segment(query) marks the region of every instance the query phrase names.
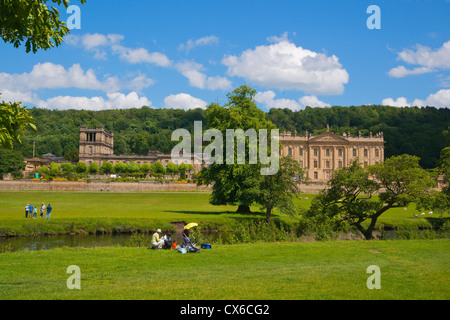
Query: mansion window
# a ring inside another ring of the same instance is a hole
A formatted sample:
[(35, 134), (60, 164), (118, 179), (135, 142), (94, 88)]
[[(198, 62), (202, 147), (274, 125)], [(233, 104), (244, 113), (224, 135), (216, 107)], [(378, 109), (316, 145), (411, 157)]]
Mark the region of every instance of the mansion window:
[(368, 155), (368, 150), (366, 149), (364, 149), (364, 157), (367, 157)]
[(364, 162), (364, 167), (367, 167), (368, 163), (369, 162)]
[(343, 164), (342, 166), (342, 161), (339, 161), (338, 164), (338, 168), (342, 168)]
[[(329, 169), (330, 167), (330, 161), (326, 161), (326, 168)], [(328, 149), (327, 148), (327, 150), (328, 150)]]
[(338, 156), (341, 157), (342, 157), (343, 153), (342, 149), (338, 149)]
[(377, 148), (375, 151), (375, 157), (379, 157), (379, 151)]
[(314, 156), (318, 156), (318, 149), (316, 148), (314, 148)]
[(314, 160), (314, 168), (318, 168), (318, 161), (316, 160)]
[(299, 162), (299, 165), (302, 169), (303, 167), (303, 162), (301, 159)]
[(356, 157), (357, 155), (357, 150), (355, 149), (353, 149), (353, 156)]
[(92, 146), (89, 146), (89, 155), (92, 155), (93, 154), (93, 150)]
[(326, 156), (330, 156), (330, 149), (327, 148), (326, 151)]
[(288, 148), (288, 155), (291, 156), (292, 156), (292, 149), (290, 148)]
[(314, 180), (318, 180), (318, 172), (314, 172)]
[(303, 156), (303, 148), (300, 148), (299, 151), (299, 155), (302, 156)]

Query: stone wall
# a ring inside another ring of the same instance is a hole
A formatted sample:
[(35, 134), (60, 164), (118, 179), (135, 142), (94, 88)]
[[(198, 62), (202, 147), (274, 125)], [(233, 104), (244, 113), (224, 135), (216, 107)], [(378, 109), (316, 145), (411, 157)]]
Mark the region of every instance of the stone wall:
[[(0, 191), (84, 191), (95, 192), (100, 191), (109, 192), (141, 192), (164, 191), (199, 191), (208, 192), (212, 191), (212, 186), (198, 186), (193, 183), (180, 183), (168, 182), (160, 183), (155, 181), (135, 182), (108, 182), (104, 181), (80, 182), (58, 181), (45, 182), (25, 180), (18, 180), (10, 181), (0, 180)], [(309, 185), (301, 185), (300, 189), (302, 193), (315, 194), (320, 192), (325, 186), (317, 184), (313, 184)]]
[(140, 192), (163, 191), (211, 191), (211, 188), (206, 186), (198, 186), (192, 183), (161, 183), (152, 181), (146, 182), (108, 182), (104, 181), (80, 182), (58, 181), (45, 182), (33, 181), (0, 181), (0, 191), (83, 191), (126, 192)]

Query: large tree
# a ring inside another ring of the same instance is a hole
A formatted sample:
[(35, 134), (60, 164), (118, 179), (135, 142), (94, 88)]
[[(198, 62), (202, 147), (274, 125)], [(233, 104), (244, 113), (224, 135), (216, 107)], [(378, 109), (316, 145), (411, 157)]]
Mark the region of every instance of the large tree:
[(14, 141), (22, 143), (21, 137), (24, 133), (26, 127), (29, 127), (36, 131), (36, 126), (30, 122), (34, 119), (29, 113), (26, 107), (20, 105), (20, 102), (9, 103), (9, 102), (2, 101), (0, 104), (0, 144), (5, 148), (12, 149)]
[[(250, 212), (250, 206), (257, 200), (260, 184), (261, 169), (262, 167), (260, 163), (254, 164), (249, 164), (249, 158), (250, 148), (254, 148), (258, 147), (245, 139), (245, 164), (238, 164), (236, 151), (230, 156), (234, 158), (234, 163), (232, 164), (223, 159), (223, 163), (213, 163), (207, 168), (202, 169), (199, 175), (199, 183), (206, 184), (213, 184), (213, 191), (209, 202), (214, 205), (238, 205), (238, 212)], [(257, 107), (254, 98), (256, 91), (244, 84), (227, 95), (229, 101), (223, 106), (213, 103), (207, 107), (206, 112), (207, 127), (219, 130), (224, 138), (227, 133), (227, 129), (235, 130), (240, 129), (244, 132), (254, 129), (257, 133), (259, 129), (275, 129), (275, 127), (271, 122), (267, 120), (263, 111)], [(223, 155), (226, 155), (226, 142), (223, 145)]]
[(273, 209), (277, 208), (282, 212), (290, 215), (294, 215), (298, 212), (292, 200), (300, 194), (299, 182), (305, 182), (304, 174), (298, 162), (290, 157), (283, 157), (280, 162), (278, 170), (276, 174), (272, 175), (261, 176), (260, 182), (260, 186), (256, 202), (262, 206), (266, 213), (266, 219), (268, 223), (271, 218)]
[[(60, 17), (58, 9), (52, 6), (48, 7), (47, 2), (52, 2), (53, 4), (62, 5), (67, 9), (69, 6), (69, 0), (0, 0), (0, 35), (4, 42), (13, 44), (18, 49), (24, 42), (27, 53), (31, 51), (35, 54), (39, 49), (47, 50), (53, 47), (58, 46), (63, 42), (63, 37), (71, 31)], [(79, 0), (83, 5), (86, 0)]]
[[(397, 207), (405, 207), (414, 201), (419, 207), (432, 203), (428, 200), (433, 196), (432, 188), (436, 185), (430, 174), (419, 166), (419, 157), (405, 155), (388, 158), (385, 162), (366, 168), (361, 167), (356, 159), (349, 167), (345, 167), (335, 171), (328, 188), (313, 200), (311, 207), (306, 216), (318, 216), (345, 221), (350, 225), (355, 227), (363, 234), (366, 239), (373, 239), (373, 232), (378, 218), (389, 209)], [(364, 224), (367, 219), (368, 224)]]
[[(47, 4), (48, 0), (0, 0), (0, 35), (4, 42), (13, 44), (16, 48), (20, 47), (24, 42), (27, 54), (31, 51), (35, 54), (39, 49), (47, 50), (55, 46), (59, 46), (63, 41), (63, 37), (71, 31), (60, 18), (58, 9), (52, 6), (49, 8)], [(36, 128), (30, 121), (33, 119), (25, 108), (20, 106), (20, 102), (8, 103), (3, 101), (0, 105), (0, 144), (4, 147), (12, 149), (14, 140), (22, 144), (20, 134), (27, 125), (36, 131)], [(69, 0), (50, 0), (53, 4), (62, 5), (67, 9), (69, 6)], [(86, 0), (80, 0), (83, 5)]]
[(25, 163), (23, 157), (19, 152), (12, 150), (0, 148), (0, 179), (2, 179), (6, 174), (10, 174), (14, 177), (22, 177), (22, 171), (25, 167)]

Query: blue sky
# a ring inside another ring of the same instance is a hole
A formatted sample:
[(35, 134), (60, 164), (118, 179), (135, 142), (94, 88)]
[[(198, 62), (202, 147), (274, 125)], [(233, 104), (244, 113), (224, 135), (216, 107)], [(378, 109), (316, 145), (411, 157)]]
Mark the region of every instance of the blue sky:
[[(247, 84), (257, 90), (256, 100), (260, 108), (266, 111), (271, 107), (301, 109), (307, 105), (315, 107), (373, 104), (450, 107), (450, 0), (333, 1), (329, 0), (305, 1), (201, 0), (180, 1), (128, 0), (88, 0), (84, 6), (73, 0), (71, 4), (79, 5), (81, 12), (81, 29), (72, 31), (62, 46), (35, 54), (25, 52), (24, 47), (17, 49), (2, 42), (0, 46), (0, 90), (3, 100), (21, 100), (25, 105), (53, 109), (83, 109), (96, 110), (148, 106), (156, 108), (203, 108), (211, 102), (226, 103), (226, 94), (242, 84)], [(380, 7), (381, 29), (369, 29), (366, 22), (373, 14), (366, 11), (371, 4)], [(62, 7), (61, 16), (65, 21), (71, 16)]]

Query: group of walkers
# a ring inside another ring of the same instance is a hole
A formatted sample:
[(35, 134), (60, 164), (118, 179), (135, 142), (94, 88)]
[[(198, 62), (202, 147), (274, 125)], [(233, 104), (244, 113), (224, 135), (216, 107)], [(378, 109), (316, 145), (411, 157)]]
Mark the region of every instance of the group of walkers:
[[(44, 217), (44, 219), (50, 219), (52, 208), (50, 204), (46, 206), (44, 202), (43, 202), (39, 209), (38, 207), (39, 206), (34, 206), (31, 204), (27, 204), (25, 207), (25, 218), (28, 218), (37, 219), (38, 212), (38, 208), (40, 211), (40, 217)], [(45, 213), (45, 218), (44, 216)]]

